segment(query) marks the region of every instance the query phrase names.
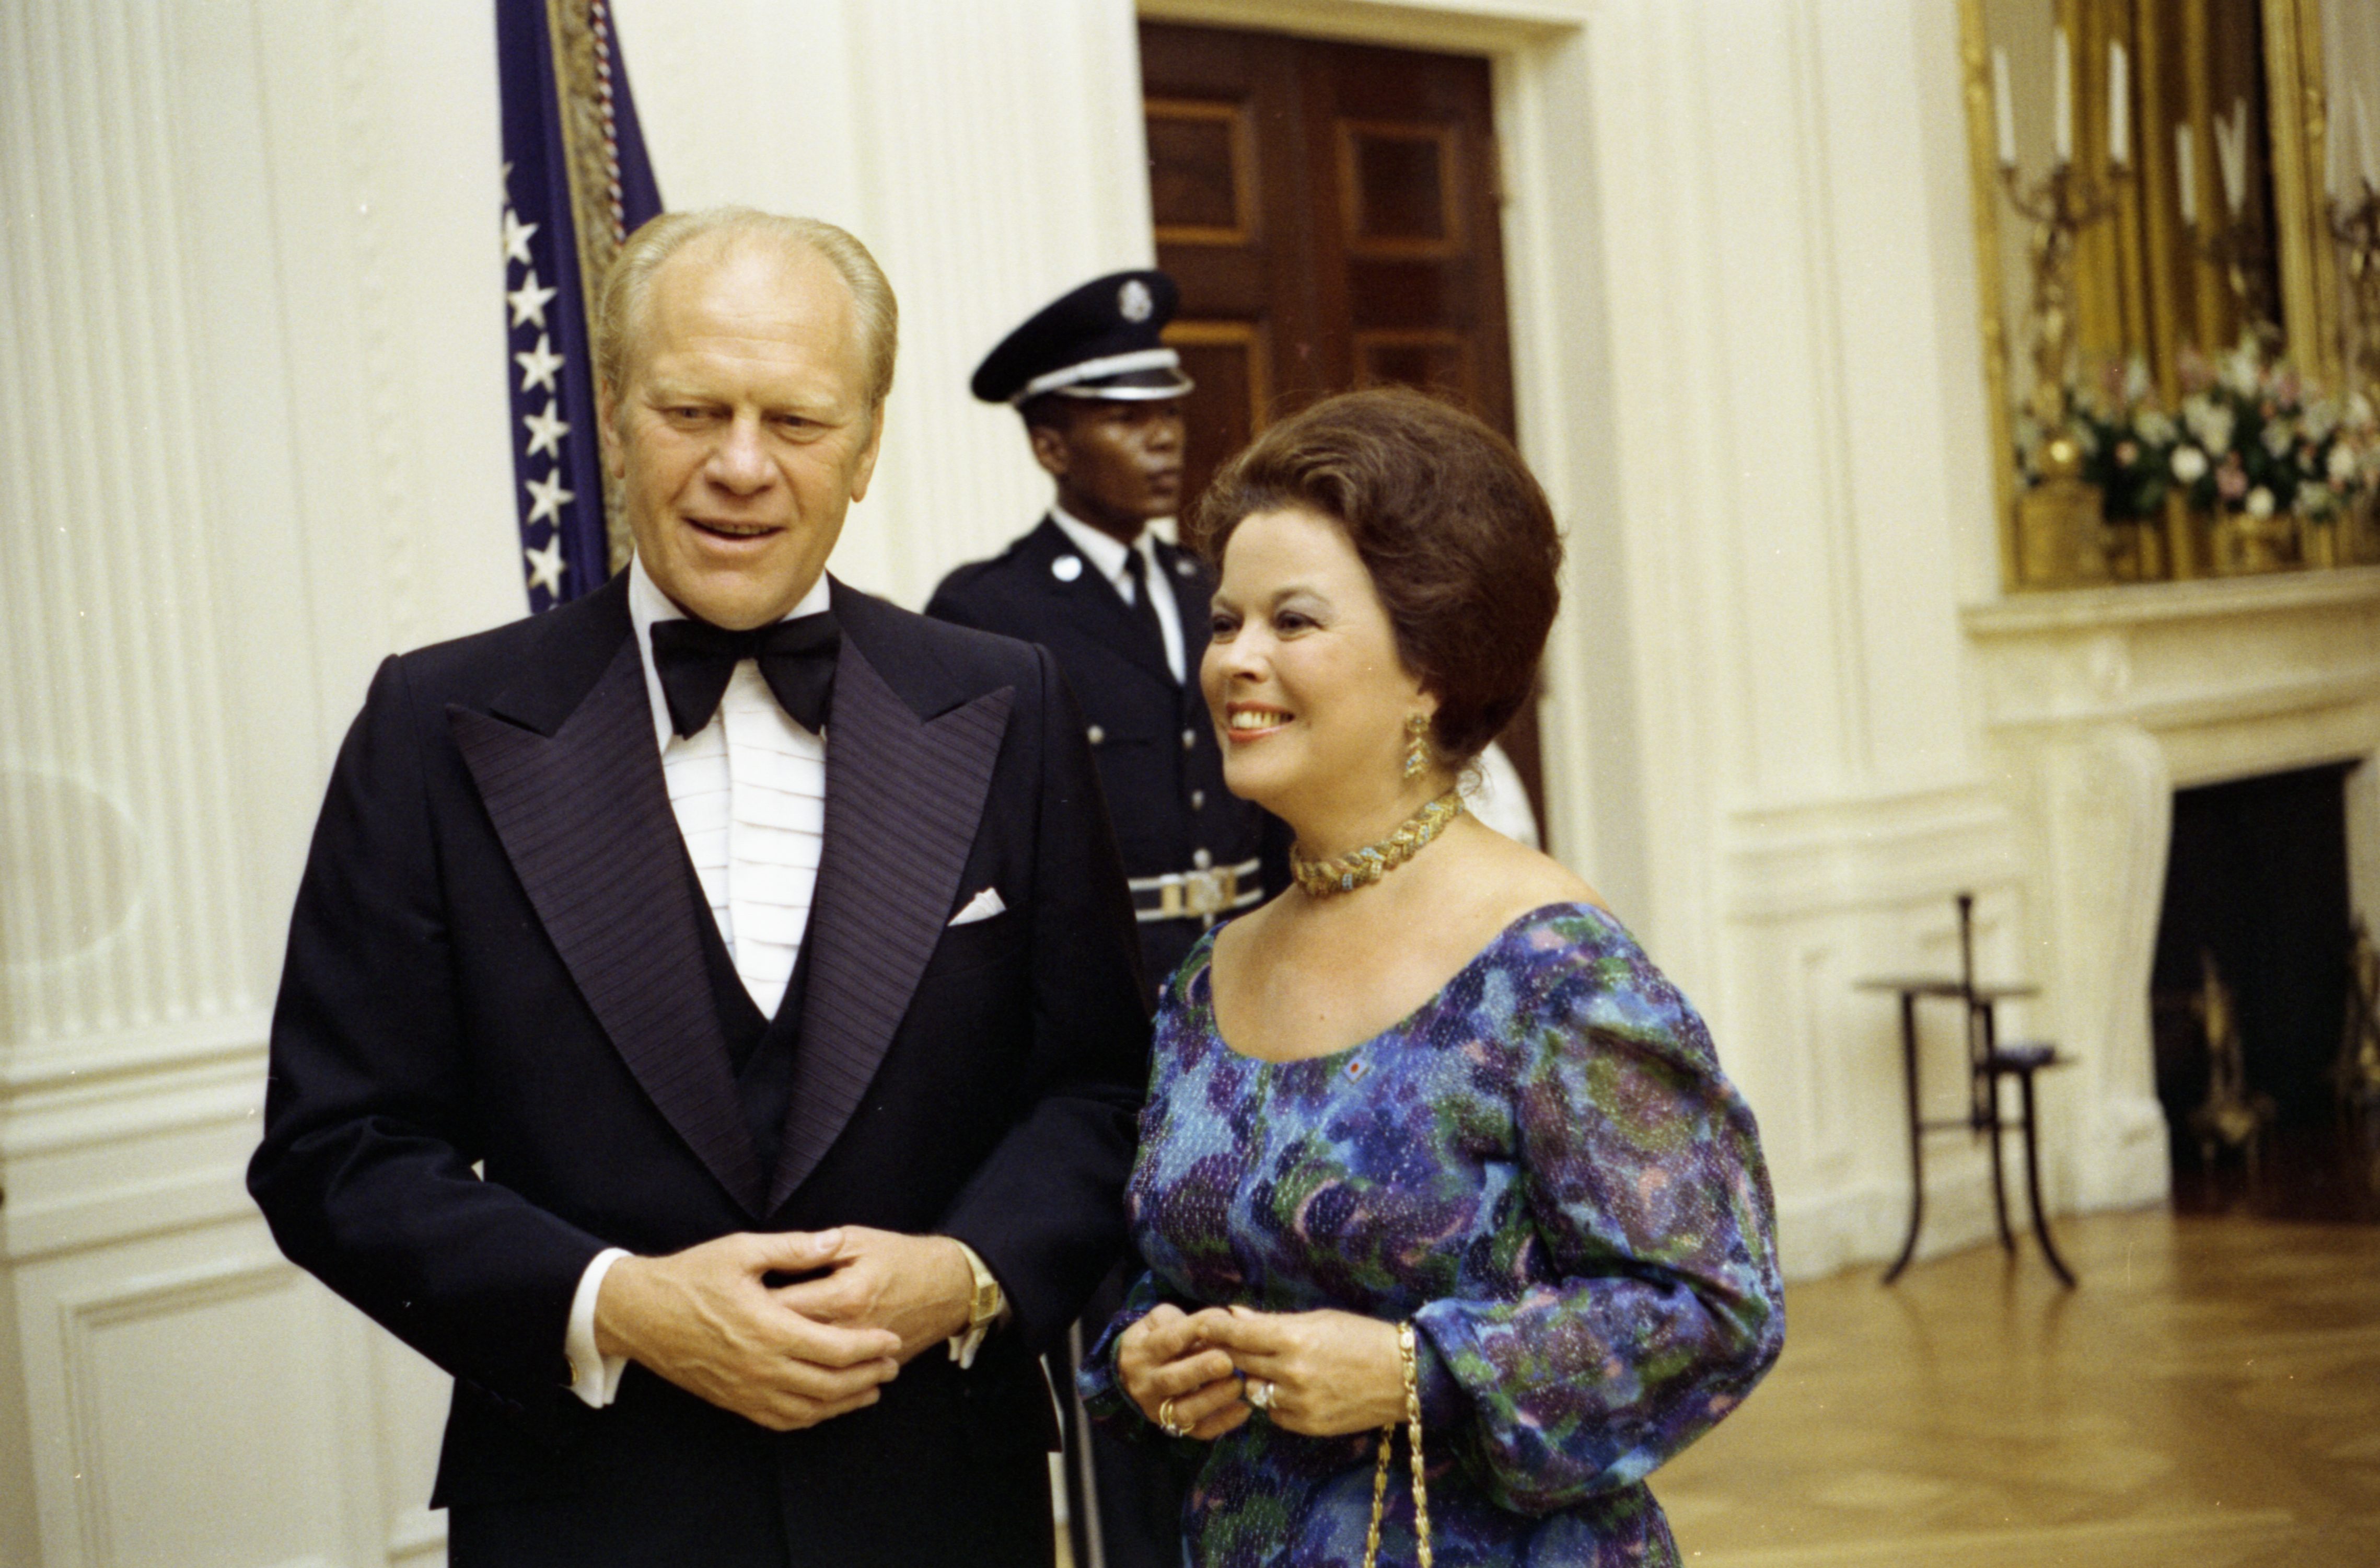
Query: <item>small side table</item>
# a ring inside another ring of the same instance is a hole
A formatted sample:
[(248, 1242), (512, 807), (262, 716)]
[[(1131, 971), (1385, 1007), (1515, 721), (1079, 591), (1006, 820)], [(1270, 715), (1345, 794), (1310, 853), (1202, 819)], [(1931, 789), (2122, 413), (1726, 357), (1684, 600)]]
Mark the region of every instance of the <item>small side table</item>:
[[(2037, 1041), (2001, 1047), (1997, 1039), (1996, 1007), (1998, 1002), (2035, 994), (2039, 988), (2026, 983), (1979, 984), (1974, 978), (1972, 893), (1957, 894), (1961, 973), (1957, 977), (1886, 977), (1856, 981), (1857, 990), (1899, 995), (1912, 1178), (1912, 1200), (1909, 1231), (1900, 1255), (1882, 1279), (1889, 1286), (1912, 1260), (1924, 1217), (1923, 1146), (1927, 1132), (1960, 1129), (1989, 1137), (1995, 1212), (2002, 1249), (2013, 1253), (2014, 1242), (2007, 1216), (1998, 1083), (2005, 1076), (2019, 1079), (2028, 1199), (2034, 1235), (2053, 1272), (2070, 1289), (2077, 1281), (2055, 1247), (2042, 1203), (2039, 1183), (2034, 1075), (2068, 1064), (2054, 1045)], [(1927, 1122), (1921, 1115), (1916, 1005), (1921, 997), (1961, 1002), (1970, 1070), (1970, 1104), (1964, 1119)]]

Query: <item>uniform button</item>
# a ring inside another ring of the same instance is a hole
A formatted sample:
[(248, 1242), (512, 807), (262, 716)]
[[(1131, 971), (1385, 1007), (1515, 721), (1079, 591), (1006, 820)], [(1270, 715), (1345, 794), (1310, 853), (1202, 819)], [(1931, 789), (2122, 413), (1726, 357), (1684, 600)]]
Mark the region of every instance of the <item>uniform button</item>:
[(1193, 861), (1194, 869), (1204, 870), (1210, 869), (1212, 862), (1211, 854), (1206, 849), (1202, 847), (1194, 851)]
[(1185, 750), (1195, 748), (1196, 741), (1196, 731), (1192, 728), (1185, 728), (1182, 733), (1182, 743)]
[(1203, 789), (1195, 789), (1191, 792), (1190, 802), (1194, 809), (1202, 809), (1206, 799)]
[(1105, 738), (1103, 727), (1095, 723), (1088, 726), (1087, 733), (1088, 743), (1095, 746), (1102, 744)]

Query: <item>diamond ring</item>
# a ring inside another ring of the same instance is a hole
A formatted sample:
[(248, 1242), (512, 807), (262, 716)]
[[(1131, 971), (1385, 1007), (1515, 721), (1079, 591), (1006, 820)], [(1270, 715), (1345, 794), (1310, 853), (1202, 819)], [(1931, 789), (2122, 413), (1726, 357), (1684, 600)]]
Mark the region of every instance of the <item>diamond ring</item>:
[(1168, 1437), (1177, 1439), (1187, 1436), (1190, 1430), (1189, 1427), (1178, 1421), (1174, 1410), (1175, 1398), (1169, 1396), (1160, 1402), (1158, 1425)]
[(1247, 1384), (1245, 1398), (1250, 1406), (1260, 1411), (1269, 1410), (1273, 1406), (1276, 1392), (1275, 1385), (1269, 1380), (1256, 1380)]

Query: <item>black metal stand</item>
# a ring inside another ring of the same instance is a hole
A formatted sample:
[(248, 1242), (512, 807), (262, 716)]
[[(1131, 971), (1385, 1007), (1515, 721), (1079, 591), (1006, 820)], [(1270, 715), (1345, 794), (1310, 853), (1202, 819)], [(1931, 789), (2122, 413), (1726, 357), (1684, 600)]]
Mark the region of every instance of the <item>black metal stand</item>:
[[(2078, 1282), (2055, 1246), (2041, 1198), (2034, 1077), (2038, 1072), (2068, 1064), (2053, 1045), (2033, 1042), (2002, 1047), (1997, 1039), (1996, 1005), (2000, 1001), (2034, 994), (2037, 988), (2025, 984), (1979, 985), (1973, 978), (1971, 893), (1959, 895), (1962, 970), (1959, 977), (1889, 977), (1860, 981), (1859, 990), (1899, 994), (1912, 1185), (1910, 1226), (1900, 1253), (1882, 1278), (1885, 1284), (1894, 1283), (1914, 1258), (1925, 1211), (1924, 1138), (1929, 1133), (1960, 1129), (1989, 1139), (1995, 1218), (2002, 1249), (2014, 1253), (2015, 1242), (2008, 1216), (2001, 1135), (2009, 1128), (2000, 1112), (1999, 1082), (2005, 1076), (2018, 1079), (2028, 1205), (2034, 1235), (2052, 1271), (2070, 1289)], [(1961, 1002), (1970, 1063), (1970, 1098), (1967, 1114), (1961, 1119), (1928, 1121), (1922, 1116), (1918, 1061), (1917, 1002), (1923, 997)]]

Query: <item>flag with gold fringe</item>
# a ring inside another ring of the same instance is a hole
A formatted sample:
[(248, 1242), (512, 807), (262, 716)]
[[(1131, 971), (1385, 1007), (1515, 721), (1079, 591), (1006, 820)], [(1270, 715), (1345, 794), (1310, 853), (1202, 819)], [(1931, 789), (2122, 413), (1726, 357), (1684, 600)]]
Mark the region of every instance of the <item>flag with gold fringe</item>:
[(627, 542), (615, 497), (608, 507), (598, 433), (592, 321), (603, 277), (626, 236), (662, 210), (607, 0), (496, 0), (505, 201), (503, 223), (512, 438), (519, 530), (529, 606), (536, 613), (593, 590), (626, 558)]

